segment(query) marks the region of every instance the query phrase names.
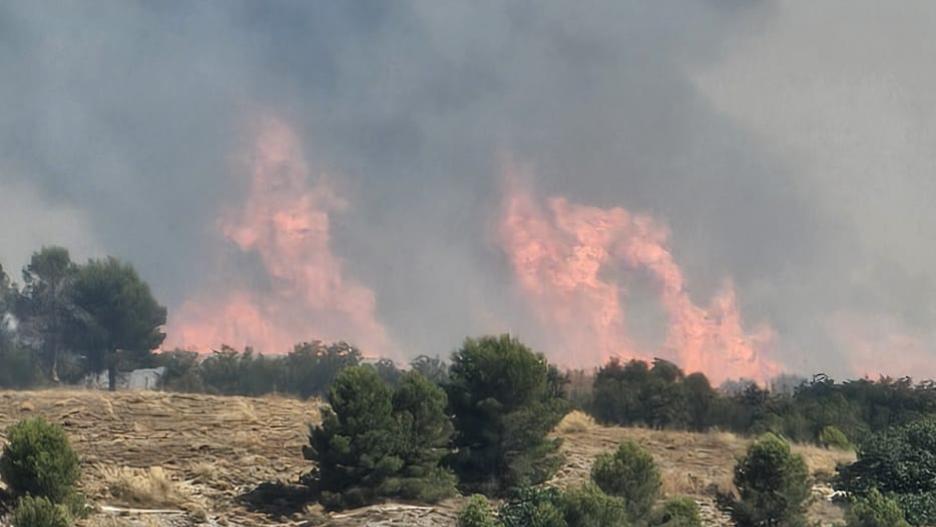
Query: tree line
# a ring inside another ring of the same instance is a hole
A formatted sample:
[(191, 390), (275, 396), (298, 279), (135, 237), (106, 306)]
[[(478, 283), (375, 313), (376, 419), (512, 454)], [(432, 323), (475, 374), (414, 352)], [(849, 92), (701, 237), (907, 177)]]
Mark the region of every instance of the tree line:
[[(163, 342), (166, 312), (131, 265), (113, 258), (94, 259), (82, 264), (74, 263), (64, 247), (46, 247), (33, 254), (16, 285), (0, 267), (0, 388), (22, 388), (45, 384), (78, 383), (90, 373), (107, 372), (113, 388), (118, 371), (146, 367), (165, 367), (164, 389), (225, 395), (257, 396), (272, 393), (287, 394), (305, 398), (324, 395), (341, 370), (363, 363), (362, 351), (345, 342), (326, 343), (318, 341), (299, 343), (286, 355), (266, 356), (248, 348), (242, 351), (225, 346), (205, 357), (184, 349), (153, 353)], [(936, 414), (936, 384), (929, 382), (914, 383), (911, 379), (865, 379), (837, 382), (823, 374), (797, 383), (786, 380), (787, 390), (769, 390), (754, 383), (740, 381), (715, 389), (703, 373), (685, 373), (675, 364), (658, 358), (652, 362), (612, 360), (594, 372), (576, 371), (562, 373), (551, 367), (554, 383), (571, 402), (604, 423), (701, 431), (716, 428), (747, 434), (774, 432), (796, 441), (843, 446), (857, 442), (870, 433)], [(434, 383), (445, 384), (450, 373), (445, 361), (437, 357), (419, 356), (408, 365)], [(381, 379), (394, 386), (405, 376), (402, 368), (384, 358), (370, 365)]]
[(578, 396), (577, 403), (600, 422), (620, 425), (700, 431), (714, 428), (755, 435), (772, 432), (795, 441), (843, 447), (860, 442), (870, 434), (936, 415), (936, 385), (931, 381), (914, 383), (910, 378), (895, 379), (886, 377), (838, 382), (826, 375), (819, 374), (794, 386), (789, 391), (769, 390), (752, 382), (740, 382), (716, 390), (702, 373), (685, 374), (677, 365), (658, 358), (651, 363), (635, 360), (624, 362), (614, 359), (597, 371), (591, 380), (591, 392)]
[[(259, 396), (271, 394), (292, 395), (300, 398), (323, 397), (340, 372), (347, 368), (360, 365), (366, 361), (360, 350), (347, 342), (326, 343), (319, 341), (298, 343), (288, 354), (268, 356), (256, 353), (249, 347), (242, 352), (226, 345), (206, 356), (202, 356), (195, 352), (178, 349), (154, 354), (147, 363), (149, 367), (166, 367), (162, 388), (172, 391), (221, 395)], [(409, 369), (420, 372), (433, 383), (442, 383), (447, 379), (448, 367), (439, 357), (418, 356), (409, 363)], [(402, 380), (405, 372), (390, 359), (380, 359), (367, 365), (385, 382), (394, 387)]]

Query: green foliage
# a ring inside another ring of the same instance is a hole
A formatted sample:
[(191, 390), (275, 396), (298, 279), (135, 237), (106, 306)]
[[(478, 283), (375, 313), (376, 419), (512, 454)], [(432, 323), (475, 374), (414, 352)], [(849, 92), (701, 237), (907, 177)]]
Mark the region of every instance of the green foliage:
[(629, 505), (625, 499), (613, 496), (609, 496), (593, 483), (587, 483), (582, 486), (570, 489), (564, 492), (561, 497), (561, 508), (568, 527), (625, 527), (630, 525)]
[(399, 454), (404, 466), (400, 476), (400, 495), (405, 498), (431, 502), (450, 496), (455, 492), (455, 476), (440, 466), (440, 461), (448, 452), (448, 446), (454, 430), (451, 420), (446, 413), (447, 399), (444, 391), (419, 373), (412, 371), (403, 374), (392, 397), (393, 411), (401, 438)]
[(116, 389), (116, 375), (119, 367), (133, 366), (149, 359), (152, 350), (157, 349), (166, 337), (162, 330), (167, 316), (166, 308), (158, 304), (152, 295), (149, 286), (141, 279), (132, 266), (111, 258), (99, 260), (91, 260), (79, 269), (73, 285), (73, 302), (83, 313), (81, 339), (89, 359), (89, 365), (93, 371), (108, 370), (111, 390)]
[(722, 504), (730, 513), (736, 525), (740, 527), (751, 527), (767, 525), (786, 526), (804, 525), (805, 502), (810, 494), (807, 467), (802, 457), (792, 453), (788, 442), (770, 432), (753, 443), (735, 468), (734, 483), (740, 494), (739, 499), (729, 501), (723, 500)]
[(676, 365), (661, 359), (656, 359), (651, 366), (642, 361), (633, 360), (625, 364), (613, 358), (607, 365), (600, 369), (594, 381), (592, 412), (598, 421), (626, 425), (642, 425), (657, 428), (682, 428), (705, 429), (709, 424), (712, 400), (715, 394), (704, 375), (696, 373), (687, 378)]
[(591, 473), (592, 480), (607, 494), (623, 498), (626, 504), (629, 518), (634, 522), (647, 517), (656, 501), (661, 485), (660, 473), (650, 453), (633, 441), (623, 441), (614, 453), (603, 454), (596, 458)]
[(568, 489), (564, 491), (551, 487), (530, 487), (517, 490), (499, 511), (499, 518), (505, 527), (625, 527), (630, 525), (626, 504), (624, 499), (607, 495), (593, 483), (589, 482), (581, 486)]
[(348, 367), (358, 365), (362, 358), (361, 352), (356, 348), (345, 342), (339, 342), (327, 345), (319, 341), (297, 344), (292, 352), (288, 354), (285, 361), (286, 383), (286, 390), (290, 393), (294, 393), (303, 398), (325, 395), (328, 388), (341, 371)]
[(7, 443), (0, 458), (0, 476), (16, 496), (30, 495), (47, 498), (56, 503), (61, 503), (69, 497), (80, 475), (79, 458), (73, 450), (63, 429), (40, 418), (23, 420), (7, 429)]
[(841, 450), (850, 450), (853, 446), (843, 432), (833, 425), (830, 425), (825, 427), (820, 431), (818, 439), (819, 444), (828, 448), (833, 448)]
[[(293, 351), (285, 356), (267, 356), (255, 353), (250, 347), (241, 352), (228, 346), (224, 346), (199, 362), (198, 353), (181, 350), (176, 350), (155, 354), (149, 365), (166, 367), (167, 371), (163, 380), (165, 388), (181, 391), (231, 395), (257, 396), (272, 393), (285, 393), (298, 395), (304, 398), (323, 394), (339, 372), (350, 366), (357, 365), (361, 359), (360, 351), (345, 342), (327, 344), (316, 342), (297, 344)], [(403, 372), (395, 370), (396, 378), (394, 382), (399, 382)]]
[(71, 519), (65, 506), (56, 503), (45, 497), (34, 497), (28, 495), (20, 498), (13, 512), (11, 523), (13, 527), (68, 527), (71, 523)]
[(163, 387), (168, 390), (182, 392), (197, 393), (207, 391), (200, 370), (200, 358), (197, 352), (176, 349), (168, 351), (163, 351), (153, 356), (153, 367), (164, 367), (166, 371), (162, 379)]
[[(255, 355), (252, 349), (248, 348), (242, 353), (224, 345), (220, 351), (214, 351), (211, 356), (204, 359), (198, 368), (201, 379), (201, 383), (190, 377), (185, 381), (196, 386), (200, 384), (209, 392), (224, 395), (234, 395), (257, 396), (277, 391), (277, 387), (283, 383), (282, 358), (268, 358), (262, 355)], [(168, 380), (172, 381), (176, 379), (170, 376)], [(184, 363), (176, 366), (185, 367)]]
[(857, 450), (857, 459), (853, 464), (840, 468), (836, 487), (852, 496), (865, 497), (875, 489), (886, 495), (894, 498), (904, 510), (908, 523), (915, 525), (933, 524), (936, 520), (936, 419), (924, 419), (871, 435), (862, 442)]
[(900, 507), (904, 512), (907, 522), (912, 525), (933, 525), (933, 519), (936, 514), (936, 492), (927, 492), (925, 493), (918, 493), (896, 494), (892, 496), (898, 503)]
[(853, 499), (846, 516), (846, 527), (909, 527), (908, 523), (904, 517), (904, 512), (896, 501), (883, 495), (876, 489), (871, 489), (865, 497), (857, 497)]
[(403, 375), (403, 371), (399, 369), (391, 359), (381, 358), (373, 365), (378, 374), (384, 381), (392, 386), (396, 386), (400, 381)]
[(693, 499), (686, 497), (677, 497), (666, 501), (660, 509), (655, 514), (651, 525), (655, 527), (702, 527), (699, 505)]
[(552, 487), (523, 487), (514, 490), (509, 500), (504, 503), (499, 512), (498, 516), (504, 527), (565, 527), (566, 523), (559, 509), (562, 499), (562, 493), (559, 489)]
[(686, 376), (683, 382), (683, 388), (686, 399), (687, 423), (689, 429), (695, 431), (703, 431), (714, 424), (714, 409), (718, 395), (712, 388), (707, 377), (701, 373), (693, 373)]
[(455, 440), (456, 453), (451, 461), (464, 487), (490, 494), (499, 494), (509, 489), (544, 482), (557, 469), (560, 462), (558, 441), (548, 439), (547, 435), (560, 421), (568, 409), (568, 404), (561, 396), (560, 376), (550, 367), (542, 355), (536, 354), (516, 339), (503, 335), (466, 340), (462, 348), (454, 354), (446, 387), (457, 433)]
[(642, 361), (621, 362), (613, 359), (598, 371), (594, 378), (590, 404), (586, 406), (598, 421), (613, 424), (700, 430), (714, 427), (749, 434), (772, 432), (803, 442), (818, 441), (827, 427), (838, 429), (844, 437), (825, 437), (840, 446), (860, 441), (869, 432), (907, 423), (928, 415), (936, 415), (936, 392), (929, 381), (915, 384), (908, 378), (896, 380), (884, 377), (876, 381), (864, 379), (839, 383), (820, 373), (809, 382), (796, 383), (796, 379), (785, 378), (779, 383), (783, 391), (770, 392), (749, 381), (726, 382), (718, 393), (712, 389), (704, 375), (696, 373), (684, 376), (680, 370), (666, 361), (656, 360), (652, 365)]
[(444, 361), (438, 357), (431, 357), (424, 355), (420, 355), (411, 361), (410, 365), (412, 369), (420, 373), (429, 380), (434, 383), (441, 385), (445, 384), (448, 380), (448, 367)]
[(29, 388), (41, 383), (42, 375), (34, 353), (25, 347), (10, 340), (0, 339), (0, 388), (19, 389)]
[(472, 495), (459, 513), (457, 521), (457, 527), (499, 527), (502, 525), (496, 518), (486, 498), (482, 495)]
[(79, 311), (73, 300), (73, 285), (79, 268), (72, 262), (67, 249), (54, 247), (45, 247), (33, 254), (28, 264), (23, 271), (24, 286), (16, 312), (21, 321), (18, 331), (36, 344), (39, 358), (50, 379), (57, 382), (59, 378), (59, 362), (61, 354), (65, 352), (67, 347), (66, 337), (78, 326)]
[(304, 449), (305, 457), (318, 463), (317, 469), (305, 480), (318, 490), (323, 504), (331, 510), (361, 506), (385, 497), (398, 497), (431, 502), (454, 494), (455, 477), (439, 466), (452, 434), (452, 426), (444, 411), (447, 405), (445, 392), (415, 372), (406, 374), (395, 391), (383, 381), (372, 367), (354, 366), (341, 372), (329, 392), (330, 408), (326, 409), (322, 425), (310, 428), (310, 445)]

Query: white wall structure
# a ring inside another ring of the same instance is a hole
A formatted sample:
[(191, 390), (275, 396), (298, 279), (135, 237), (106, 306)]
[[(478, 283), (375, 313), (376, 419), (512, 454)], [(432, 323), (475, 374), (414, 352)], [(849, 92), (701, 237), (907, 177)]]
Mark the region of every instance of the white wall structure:
[[(160, 388), (162, 379), (166, 372), (166, 367), (161, 367), (152, 369), (140, 369), (127, 372), (119, 372), (117, 378), (117, 389), (122, 390), (156, 390)], [(109, 389), (109, 379), (108, 372), (104, 371), (97, 374), (88, 376), (85, 383), (88, 388)]]

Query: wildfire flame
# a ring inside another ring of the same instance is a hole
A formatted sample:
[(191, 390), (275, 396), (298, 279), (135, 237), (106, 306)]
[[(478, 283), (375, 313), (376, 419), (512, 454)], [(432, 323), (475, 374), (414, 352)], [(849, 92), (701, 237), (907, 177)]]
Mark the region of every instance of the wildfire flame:
[(310, 172), (296, 135), (284, 122), (268, 116), (261, 123), (251, 162), (251, 181), (248, 197), (242, 208), (219, 219), (219, 232), (239, 250), (257, 255), (266, 276), (264, 287), (236, 286), (225, 292), (205, 294), (184, 303), (171, 317), (168, 333), (171, 345), (205, 352), (222, 344), (253, 346), (266, 353), (286, 353), (298, 341), (315, 339), (330, 340), (349, 339), (367, 354), (390, 356), (394, 351), (385, 329), (377, 319), (375, 295), (370, 289), (346, 276), (343, 261), (331, 250), (330, 215), (348, 207), (323, 177), (310, 186)]
[[(762, 325), (749, 334), (743, 328), (733, 285), (728, 281), (707, 307), (696, 306), (689, 296), (683, 273), (670, 252), (668, 229), (650, 216), (632, 213), (620, 207), (607, 209), (570, 203), (563, 197), (550, 198), (544, 208), (520, 181), (530, 178), (516, 167), (510, 167), (505, 175), (507, 181), (499, 238), (518, 280), (521, 293), (526, 297), (563, 360), (578, 365), (600, 364), (614, 356), (645, 359), (657, 356), (676, 361), (686, 372), (703, 371), (716, 382), (729, 378), (744, 377), (763, 382), (780, 371), (778, 365), (765, 357), (774, 339), (774, 331)], [(656, 350), (639, 349), (628, 334), (623, 299), (628, 294), (623, 284), (604, 273), (611, 269), (626, 272), (642, 270), (650, 273), (658, 287), (660, 302), (667, 315), (668, 327), (665, 342)]]

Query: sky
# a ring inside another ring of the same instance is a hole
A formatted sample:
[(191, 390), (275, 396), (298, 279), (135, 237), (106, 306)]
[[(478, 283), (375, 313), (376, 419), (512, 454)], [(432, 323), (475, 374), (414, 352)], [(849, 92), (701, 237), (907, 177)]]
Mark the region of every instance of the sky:
[(924, 1), (741, 2), (529, 1), (289, 2), (38, 2), (13, 0), (0, 5), (0, 264), (15, 271), (42, 245), (64, 244), (77, 260), (111, 254), (133, 263), (171, 314), (167, 344), (198, 348), (253, 345), (264, 353), (284, 353), (292, 341), (348, 339), (370, 353), (402, 360), (420, 354), (447, 355), (467, 336), (509, 331), (565, 366), (593, 366), (611, 356), (670, 359), (722, 376), (826, 372), (838, 377), (936, 374), (936, 251), (929, 235), (936, 226), (936, 140), (935, 3)]

